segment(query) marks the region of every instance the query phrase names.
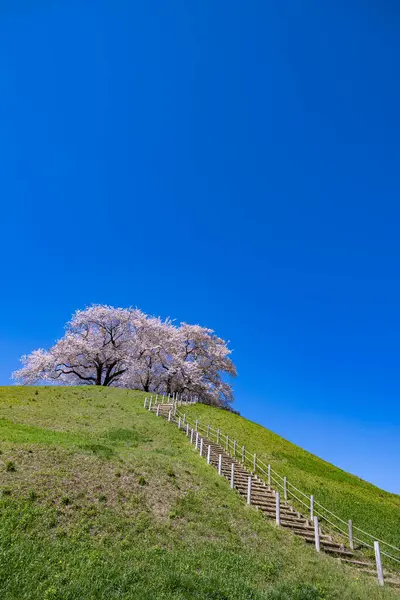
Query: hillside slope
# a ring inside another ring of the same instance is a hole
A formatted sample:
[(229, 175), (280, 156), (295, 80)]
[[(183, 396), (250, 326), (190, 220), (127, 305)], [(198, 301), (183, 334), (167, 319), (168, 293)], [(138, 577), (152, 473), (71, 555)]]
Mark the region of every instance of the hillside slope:
[(261, 426), (232, 413), (203, 405), (197, 404), (184, 410), (192, 420), (198, 419), (201, 423), (208, 424), (220, 429), (232, 439), (238, 440), (239, 444), (245, 444), (248, 451), (255, 454), (282, 476), (286, 476), (295, 486), (309, 495), (313, 494), (318, 502), (345, 520), (352, 519), (354, 525), (400, 548), (400, 496), (386, 492), (367, 482), (340, 469), (293, 444)]
[[(372, 599), (397, 597), (388, 589), (379, 589), (374, 582), (350, 572), (326, 557), (320, 556), (288, 532), (277, 528), (251, 507), (247, 507), (224, 479), (209, 467), (177, 429), (143, 409), (144, 393), (115, 389), (93, 388), (13, 388), (0, 388), (0, 597), (7, 600), (95, 600), (173, 598), (180, 599), (245, 600), (256, 599), (283, 600)], [(224, 419), (234, 416), (204, 407), (194, 407), (198, 414)]]

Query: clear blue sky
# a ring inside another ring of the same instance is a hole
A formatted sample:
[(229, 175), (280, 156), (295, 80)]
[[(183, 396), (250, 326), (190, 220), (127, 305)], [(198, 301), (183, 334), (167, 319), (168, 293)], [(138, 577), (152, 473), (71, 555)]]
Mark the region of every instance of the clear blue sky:
[(327, 1), (193, 1), (69, 0), (30, 2), (2, 2), (0, 24), (1, 197), (0, 384), (7, 384), (21, 354), (52, 343), (73, 311), (94, 302), (139, 307), (146, 312), (210, 326), (231, 342), (239, 374), (236, 383), (236, 406), (245, 415), (328, 460), (391, 491), (400, 492), (399, 456), (400, 396), (400, 109), (400, 10), (397, 2)]

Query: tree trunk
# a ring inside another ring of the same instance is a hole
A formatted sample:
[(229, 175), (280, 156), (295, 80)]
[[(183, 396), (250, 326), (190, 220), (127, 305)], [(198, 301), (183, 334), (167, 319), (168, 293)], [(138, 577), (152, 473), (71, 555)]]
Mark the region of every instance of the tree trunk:
[(97, 366), (96, 371), (96, 381), (95, 385), (101, 386), (102, 384), (102, 375), (103, 369), (101, 364)]

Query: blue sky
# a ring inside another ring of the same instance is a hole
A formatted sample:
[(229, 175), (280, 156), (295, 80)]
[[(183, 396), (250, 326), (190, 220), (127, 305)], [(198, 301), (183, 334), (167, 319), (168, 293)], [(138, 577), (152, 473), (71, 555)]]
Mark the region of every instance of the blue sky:
[(130, 0), (17, 2), (2, 3), (0, 25), (0, 110), (3, 117), (0, 150), (2, 205), (1, 217), (0, 384), (7, 384), (21, 354), (53, 343), (74, 310), (94, 302), (124, 306), (135, 305), (147, 312), (211, 327), (230, 341), (239, 374), (235, 384), (237, 409), (249, 417), (324, 458), (388, 490), (400, 493), (399, 455), (400, 397), (400, 249), (399, 226), (400, 159), (399, 8), (396, 2), (251, 1), (247, 2), (210, 0), (134, 2)]

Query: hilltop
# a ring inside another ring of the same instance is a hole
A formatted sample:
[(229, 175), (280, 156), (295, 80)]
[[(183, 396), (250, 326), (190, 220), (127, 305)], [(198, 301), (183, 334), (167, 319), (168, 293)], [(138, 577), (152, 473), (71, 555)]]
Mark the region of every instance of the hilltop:
[[(278, 528), (251, 507), (247, 507), (225, 480), (209, 467), (177, 429), (143, 408), (144, 393), (115, 388), (87, 387), (0, 387), (0, 512), (0, 596), (7, 600), (64, 600), (165, 599), (258, 600), (360, 600), (397, 597), (392, 591), (379, 589), (374, 581), (349, 571), (328, 557), (316, 555), (315, 551), (289, 532)], [(259, 426), (233, 414), (198, 405), (188, 409), (193, 416), (229, 431), (251, 447), (250, 440), (257, 440), (254, 450), (303, 486), (318, 487), (318, 498), (332, 499), (336, 509), (344, 511), (351, 498), (356, 499), (357, 511), (352, 518), (367, 525), (381, 520), (381, 534), (395, 541), (399, 531), (397, 518), (399, 499), (336, 469)], [(346, 489), (341, 502), (339, 484)]]

